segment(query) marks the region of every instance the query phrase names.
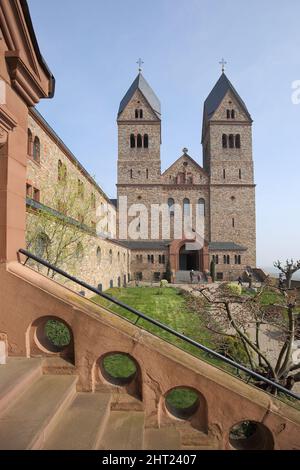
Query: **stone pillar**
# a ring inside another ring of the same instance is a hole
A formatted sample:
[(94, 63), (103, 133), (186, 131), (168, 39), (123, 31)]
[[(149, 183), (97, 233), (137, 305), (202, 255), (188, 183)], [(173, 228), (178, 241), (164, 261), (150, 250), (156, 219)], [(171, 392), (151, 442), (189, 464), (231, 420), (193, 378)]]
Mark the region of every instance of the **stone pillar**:
[(25, 248), (25, 232), (26, 210), (25, 196), (26, 186), (26, 171), (27, 127), (28, 110), (26, 105), (12, 92), (7, 94), (7, 105), (0, 105), (0, 263), (17, 259), (17, 251), (21, 248)]

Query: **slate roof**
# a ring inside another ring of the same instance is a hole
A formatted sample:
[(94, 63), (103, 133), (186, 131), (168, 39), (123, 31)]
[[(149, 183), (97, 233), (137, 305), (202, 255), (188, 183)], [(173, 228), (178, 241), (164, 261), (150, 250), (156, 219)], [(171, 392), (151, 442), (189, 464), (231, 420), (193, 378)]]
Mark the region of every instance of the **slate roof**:
[(116, 208), (117, 208), (118, 204), (118, 200), (116, 199), (110, 199), (111, 204)]
[(212, 251), (245, 251), (248, 249), (244, 247), (244, 246), (236, 244), (232, 242), (210, 242), (209, 245), (209, 250)]
[(160, 120), (161, 112), (161, 106), (160, 102), (158, 98), (150, 86), (141, 73), (140, 72), (132, 84), (123, 98), (121, 102), (119, 107), (118, 116), (120, 115), (130, 101), (133, 96), (135, 92), (138, 88)]
[(219, 79), (206, 99), (204, 103), (203, 120), (203, 136), (206, 123), (212, 116), (222, 101), (228, 91), (231, 91), (245, 113), (248, 118), (252, 122), (251, 116), (244, 102), (228, 78), (223, 71)]
[(171, 243), (169, 240), (146, 241), (140, 240), (128, 241), (124, 241), (125, 240), (122, 241), (123, 245), (132, 250), (165, 250), (167, 246)]

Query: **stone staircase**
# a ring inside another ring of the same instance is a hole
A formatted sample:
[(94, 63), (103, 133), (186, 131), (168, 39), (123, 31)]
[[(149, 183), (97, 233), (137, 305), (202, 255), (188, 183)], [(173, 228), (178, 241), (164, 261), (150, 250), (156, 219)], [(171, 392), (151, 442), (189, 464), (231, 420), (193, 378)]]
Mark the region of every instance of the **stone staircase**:
[(93, 449), (112, 450), (144, 450), (208, 449), (217, 448), (215, 441), (206, 434), (194, 429), (189, 423), (178, 419), (164, 427), (157, 429), (147, 429), (144, 425), (144, 414), (142, 402), (129, 395), (119, 387), (101, 385), (95, 393), (77, 392), (76, 387), (78, 378), (73, 369), (61, 359), (53, 358), (8, 358), (8, 364), (0, 366), (0, 450), (44, 449), (49, 450), (89, 450)]
[[(177, 284), (186, 283), (191, 284), (190, 271), (177, 271), (175, 275), (175, 283)], [(200, 275), (200, 283), (206, 283), (207, 281), (205, 274), (199, 271), (194, 271), (194, 278), (193, 283), (198, 284), (198, 275)]]

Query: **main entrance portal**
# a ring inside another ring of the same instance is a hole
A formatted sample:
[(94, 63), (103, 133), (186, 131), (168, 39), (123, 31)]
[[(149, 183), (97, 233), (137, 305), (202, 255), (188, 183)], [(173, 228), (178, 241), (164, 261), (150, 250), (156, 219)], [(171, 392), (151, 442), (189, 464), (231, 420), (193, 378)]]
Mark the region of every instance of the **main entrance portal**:
[(198, 250), (196, 250), (190, 251), (185, 249), (185, 245), (180, 249), (179, 256), (179, 269), (182, 271), (188, 270), (187, 271), (193, 270), (196, 271), (202, 270), (200, 268), (200, 254)]

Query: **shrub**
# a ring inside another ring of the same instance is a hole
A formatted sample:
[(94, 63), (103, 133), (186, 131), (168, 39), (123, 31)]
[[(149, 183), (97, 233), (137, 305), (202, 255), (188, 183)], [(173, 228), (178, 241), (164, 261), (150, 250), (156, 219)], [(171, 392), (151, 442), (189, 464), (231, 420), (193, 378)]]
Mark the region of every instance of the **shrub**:
[(235, 283), (230, 283), (226, 284), (226, 289), (228, 289), (229, 293), (239, 296), (242, 294), (242, 286), (239, 285)]

